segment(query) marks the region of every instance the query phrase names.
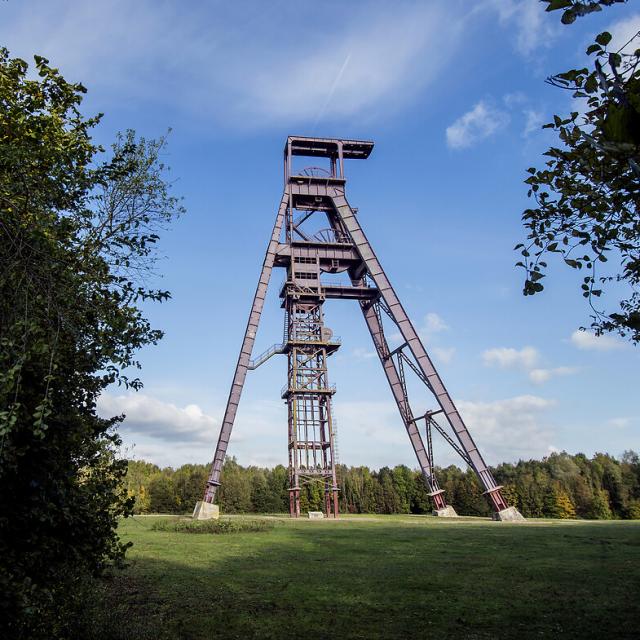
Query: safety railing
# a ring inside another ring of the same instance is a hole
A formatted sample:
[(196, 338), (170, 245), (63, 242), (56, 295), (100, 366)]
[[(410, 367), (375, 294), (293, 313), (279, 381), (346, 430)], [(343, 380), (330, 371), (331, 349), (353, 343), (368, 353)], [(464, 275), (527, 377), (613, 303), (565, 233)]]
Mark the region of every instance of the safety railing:
[(270, 347), (256, 358), (249, 361), (248, 370), (254, 370), (269, 359), (276, 354), (281, 354), (285, 352), (286, 343), (276, 343)]

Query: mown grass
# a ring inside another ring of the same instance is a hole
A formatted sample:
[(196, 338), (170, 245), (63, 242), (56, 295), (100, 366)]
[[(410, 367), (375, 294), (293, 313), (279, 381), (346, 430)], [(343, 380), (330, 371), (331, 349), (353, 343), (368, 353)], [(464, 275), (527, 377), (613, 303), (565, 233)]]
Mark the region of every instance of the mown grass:
[[(146, 619), (145, 637), (190, 639), (213, 638), (333, 638), (640, 638), (640, 522), (529, 521), (525, 524), (496, 523), (478, 519), (443, 520), (430, 517), (372, 516), (328, 521), (272, 519), (272, 530), (221, 535), (189, 535), (175, 531), (176, 518), (139, 517), (122, 522), (122, 539), (133, 542), (128, 569), (115, 576), (111, 593), (114, 608), (129, 608), (122, 618), (139, 628), (140, 619)], [(160, 520), (168, 530), (154, 530)]]

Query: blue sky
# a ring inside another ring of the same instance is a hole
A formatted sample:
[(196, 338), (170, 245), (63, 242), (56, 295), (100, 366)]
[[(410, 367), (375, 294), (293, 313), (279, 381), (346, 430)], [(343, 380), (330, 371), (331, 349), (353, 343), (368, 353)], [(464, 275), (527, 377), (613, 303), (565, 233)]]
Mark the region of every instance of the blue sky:
[[(594, 35), (609, 27), (621, 43), (640, 29), (640, 9), (634, 1), (564, 27), (535, 0), (387, 2), (104, 2), (7, 2), (0, 9), (0, 39), (15, 56), (45, 55), (71, 80), (82, 81), (89, 90), (84, 110), (106, 114), (96, 136), (105, 145), (127, 127), (153, 138), (172, 128), (167, 161), (188, 212), (163, 238), (162, 285), (174, 292), (172, 302), (148, 309), (154, 324), (167, 332), (161, 344), (142, 353), (144, 390), (136, 395), (112, 388), (100, 399), (103, 414), (127, 413), (122, 430), (128, 454), (164, 465), (210, 461), (254, 289), (282, 187), (281, 149), (288, 134), (372, 139), (377, 144), (369, 160), (347, 162), (347, 197), (360, 211), (359, 218), (488, 462), (543, 456), (554, 450), (619, 453), (628, 448), (640, 449), (640, 414), (637, 390), (639, 351), (613, 337), (598, 338), (575, 330), (588, 322), (588, 309), (578, 290), (577, 277), (556, 263), (543, 295), (524, 299), (513, 246), (524, 238), (519, 215), (528, 205), (523, 179), (527, 167), (541, 164), (541, 154), (554, 138), (539, 128), (553, 115), (573, 108), (569, 95), (544, 84), (547, 75), (585, 64), (584, 50)], [(356, 305), (333, 300), (326, 305), (327, 322), (344, 343), (331, 362), (330, 376), (339, 388), (335, 398), (342, 463), (376, 466), (416, 463)], [(280, 356), (249, 375), (229, 451), (245, 464), (286, 463), (286, 411), (278, 392), (285, 380), (285, 361)], [(280, 339), (282, 313), (273, 286), (256, 344), (256, 354)], [(436, 464), (456, 462), (455, 455), (437, 446)], [(284, 274), (276, 270), (271, 284), (279, 284)]]

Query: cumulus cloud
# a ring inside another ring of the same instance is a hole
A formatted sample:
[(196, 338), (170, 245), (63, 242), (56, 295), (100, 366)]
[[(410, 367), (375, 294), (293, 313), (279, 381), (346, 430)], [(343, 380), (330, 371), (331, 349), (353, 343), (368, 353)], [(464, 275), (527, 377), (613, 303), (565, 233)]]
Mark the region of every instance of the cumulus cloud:
[(446, 129), (446, 137), (447, 145), (452, 149), (462, 149), (467, 148), (493, 135), (508, 125), (510, 119), (509, 114), (481, 100), (471, 110), (464, 114)]
[(458, 407), (474, 438), (486, 456), (489, 463), (493, 464), (498, 462), (545, 455), (552, 448), (553, 430), (544, 418), (544, 412), (555, 405), (554, 401), (534, 395), (524, 395), (490, 402), (481, 402), (459, 401)]
[(455, 354), (456, 349), (453, 347), (448, 348), (440, 347), (434, 347), (433, 352), (435, 356), (438, 361), (444, 364), (448, 364), (452, 361)]
[[(637, 35), (640, 30), (640, 14), (635, 14), (612, 24), (606, 29), (612, 34), (612, 40), (608, 47), (609, 51), (617, 51), (625, 45)], [(628, 53), (640, 47), (640, 39), (636, 38), (625, 51)]]
[[(102, 394), (99, 401), (99, 414), (105, 417), (126, 413), (127, 417), (120, 429), (125, 445), (124, 456), (153, 462), (161, 466), (177, 466), (187, 463), (206, 463), (212, 459), (220, 422), (195, 405), (179, 406), (145, 394), (121, 395)], [(476, 441), (490, 463), (546, 454), (551, 441), (551, 430), (540, 418), (544, 411), (553, 405), (552, 401), (535, 396), (521, 396), (514, 398), (483, 403), (460, 401), (458, 406)], [(415, 468), (415, 457), (395, 403), (390, 399), (378, 401), (342, 401), (338, 398), (334, 404), (340, 454), (344, 463), (377, 467), (404, 463)], [(248, 401), (238, 412), (228, 453), (237, 456), (242, 463), (263, 466), (286, 464), (286, 408), (282, 402)], [(462, 464), (457, 454), (442, 442), (438, 442), (436, 462), (441, 465)]]
[(437, 313), (431, 312), (425, 315), (425, 317), (421, 328), (421, 332), (428, 334), (438, 333), (449, 329), (449, 327), (441, 317)]
[(523, 55), (528, 57), (540, 50), (549, 46), (559, 30), (557, 23), (549, 18), (545, 13), (544, 5), (538, 0), (490, 0), (488, 6), (497, 11), (500, 22), (510, 31), (513, 44), (517, 51)]
[(126, 418), (120, 428), (124, 432), (147, 436), (166, 442), (204, 442), (211, 443), (217, 435), (217, 422), (212, 416), (206, 415), (198, 405), (190, 404), (182, 408), (142, 393), (135, 393), (117, 396), (106, 393), (100, 396), (98, 402), (98, 413), (104, 417), (125, 414)]
[(443, 364), (449, 364), (453, 359), (456, 349), (453, 347), (446, 347), (436, 343), (439, 341), (439, 335), (450, 330), (449, 326), (440, 315), (434, 312), (430, 312), (425, 315), (422, 323), (417, 332), (419, 336), (425, 343), (429, 343), (428, 351), (433, 354), (436, 360)]
[(543, 112), (528, 108), (523, 111), (525, 118), (525, 124), (523, 134), (524, 138), (540, 131), (545, 121), (542, 113)]
[[(124, 455), (153, 462), (161, 466), (177, 466), (187, 463), (205, 463), (212, 460), (224, 409), (217, 409), (215, 418), (193, 403), (183, 407), (144, 393), (136, 393), (117, 395), (103, 393), (98, 400), (98, 413), (104, 417), (125, 414), (125, 419), (119, 428), (124, 444)], [(242, 460), (243, 464), (272, 465), (286, 462), (286, 409), (281, 401), (252, 401), (241, 404), (235, 422), (228, 452)]]
[(485, 350), (482, 355), (483, 363), (488, 366), (496, 366), (506, 369), (518, 368), (531, 369), (537, 364), (540, 356), (539, 352), (534, 347), (526, 346), (520, 349), (502, 347)]
[(364, 360), (368, 360), (377, 357), (377, 353), (375, 351), (360, 347), (353, 349), (352, 354), (356, 359)]
[[(457, 401), (458, 409), (485, 458), (489, 464), (547, 455), (553, 448), (554, 430), (544, 414), (555, 405), (554, 401), (534, 395), (523, 395), (515, 397), (487, 402)], [(375, 467), (404, 463), (411, 467), (416, 467), (416, 459), (396, 406), (392, 401), (380, 401), (342, 402), (338, 400), (336, 405), (340, 450), (343, 461), (353, 465), (364, 464)], [(442, 467), (453, 463), (464, 467), (464, 463), (441, 437), (434, 433), (435, 462)], [(438, 422), (449, 432), (446, 420), (440, 415)]]
[(609, 351), (621, 349), (627, 346), (622, 341), (615, 337), (610, 335), (606, 335), (596, 336), (595, 332), (577, 330), (573, 332), (570, 338), (571, 343), (579, 349), (582, 350)]
[(562, 366), (558, 367), (545, 369), (541, 368), (536, 368), (529, 371), (529, 379), (536, 384), (542, 384), (555, 377), (571, 375), (579, 370), (575, 367)]
[(623, 429), (629, 426), (632, 422), (631, 418), (627, 417), (618, 417), (610, 419), (606, 421), (607, 426), (614, 427), (614, 428)]
[[(434, 312), (429, 312), (424, 317), (421, 323), (417, 328), (417, 333), (422, 340), (431, 342), (435, 335), (451, 330), (449, 326), (440, 315)], [(398, 331), (391, 333), (388, 338), (390, 343), (395, 344), (402, 342), (402, 334)]]
[(554, 378), (573, 374), (579, 371), (577, 367), (561, 366), (548, 368), (544, 368), (537, 366), (541, 358), (539, 351), (533, 347), (527, 346), (520, 349), (502, 347), (485, 350), (482, 355), (483, 362), (487, 366), (496, 366), (503, 369), (519, 369), (527, 372), (529, 379), (532, 383), (540, 385)]

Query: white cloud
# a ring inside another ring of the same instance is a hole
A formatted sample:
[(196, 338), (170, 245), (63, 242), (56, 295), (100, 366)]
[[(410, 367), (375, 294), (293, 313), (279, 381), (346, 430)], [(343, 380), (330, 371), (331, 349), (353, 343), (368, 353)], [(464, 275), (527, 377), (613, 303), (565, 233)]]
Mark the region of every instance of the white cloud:
[(516, 92), (503, 95), (503, 101), (506, 107), (511, 111), (519, 111), (524, 121), (522, 136), (526, 138), (535, 133), (539, 133), (545, 121), (543, 112), (532, 107), (530, 98), (522, 92)]
[[(247, 84), (252, 98), (276, 118), (282, 121), (303, 117), (317, 117), (319, 107), (330, 116), (353, 116), (381, 103), (395, 101), (406, 91), (405, 98), (434, 79), (448, 56), (452, 44), (440, 32), (443, 16), (435, 7), (399, 5), (391, 11), (373, 12), (361, 16), (340, 33), (340, 29), (318, 42), (313, 50), (303, 44), (302, 51), (292, 56), (290, 50), (274, 65), (262, 68), (260, 74)], [(444, 31), (456, 41), (455, 29), (446, 26)], [(440, 58), (439, 47), (443, 47), (444, 55)]]
[(353, 349), (352, 354), (356, 359), (366, 360), (378, 357), (376, 351), (369, 350), (365, 348), (360, 347)]
[(530, 457), (538, 457), (544, 455), (550, 450), (553, 430), (540, 415), (553, 406), (554, 401), (533, 395), (523, 395), (515, 397), (491, 402), (458, 401), (458, 407), (474, 439), (490, 464)]
[(519, 368), (530, 369), (536, 366), (539, 359), (539, 353), (534, 347), (526, 346), (519, 350), (512, 348), (501, 347), (485, 350), (481, 356), (485, 365), (490, 366), (494, 365), (504, 369)]
[(516, 50), (523, 55), (530, 56), (541, 49), (549, 46), (559, 29), (557, 20), (547, 14), (542, 3), (537, 0), (490, 0), (488, 5), (497, 11), (500, 22), (509, 30)]
[(452, 361), (455, 354), (456, 349), (453, 347), (448, 348), (440, 347), (434, 347), (433, 352), (437, 360), (444, 364), (448, 364)]
[(523, 113), (525, 117), (525, 125), (523, 133), (523, 137), (527, 137), (535, 133), (539, 133), (545, 121), (542, 112), (531, 109), (525, 109)]
[[(439, 5), (419, 3), (369, 7), (346, 4), (340, 7), (319, 5), (302, 13), (289, 6), (247, 5), (242, 3), (198, 4), (185, 11), (180, 4), (143, 1), (133, 3), (120, 0), (99, 3), (49, 2), (42, 0), (22, 9), (17, 5), (3, 10), (4, 19), (0, 26), (0, 37), (14, 54), (29, 58), (34, 51), (46, 56), (71, 79), (82, 80), (105, 101), (116, 95), (119, 103), (140, 100), (166, 103), (204, 118), (214, 117), (243, 126), (264, 126), (273, 124), (316, 123), (321, 119), (361, 116), (378, 117), (408, 101), (437, 78), (458, 46), (464, 27), (464, 15)], [(5, 18), (9, 10), (14, 19)]]
[(607, 351), (621, 349), (626, 346), (622, 341), (611, 335), (606, 335), (596, 336), (592, 331), (587, 331), (575, 330), (570, 338), (571, 343), (579, 349), (584, 350)]
[(532, 369), (529, 373), (529, 377), (532, 382), (536, 384), (542, 384), (555, 377), (571, 375), (579, 370), (575, 367), (561, 366), (559, 367), (545, 369), (541, 368)]
[(449, 329), (449, 327), (441, 317), (437, 313), (431, 312), (424, 317), (422, 326), (419, 331), (419, 333), (428, 334), (440, 333)]
[[(617, 51), (633, 38), (640, 30), (640, 14), (634, 14), (609, 26), (606, 30), (610, 32), (612, 36), (612, 40), (607, 48), (611, 51)], [(640, 39), (635, 39), (625, 50), (626, 53), (632, 53), (635, 49), (640, 48)]]
[(632, 422), (631, 418), (627, 417), (618, 417), (616, 418), (612, 418), (606, 421), (607, 426), (614, 427), (614, 428), (623, 429), (629, 426)]
[(521, 106), (527, 103), (528, 99), (526, 95), (522, 92), (514, 92), (503, 95), (503, 101), (508, 108), (511, 109)]
[(482, 140), (491, 136), (508, 125), (510, 118), (508, 113), (490, 105), (481, 100), (469, 111), (460, 117), (446, 129), (446, 135), (447, 145), (453, 149), (460, 149), (467, 148)]
[[(125, 445), (123, 453), (129, 457), (146, 460), (162, 466), (177, 466), (187, 463), (206, 463), (212, 460), (220, 422), (194, 405), (181, 407), (148, 395), (139, 393), (123, 395), (102, 394), (99, 401), (99, 412), (104, 418), (124, 412), (128, 415), (120, 429)], [(549, 429), (538, 418), (553, 402), (536, 396), (520, 396), (515, 398), (483, 403), (460, 401), (458, 406), (476, 441), (489, 463), (518, 459), (522, 456), (543, 456), (550, 445)], [(396, 406), (392, 400), (374, 401), (342, 401), (337, 399), (333, 406), (338, 427), (339, 451), (343, 462), (354, 465), (363, 464), (378, 468), (385, 465), (406, 464), (415, 468), (416, 460)], [(244, 465), (271, 466), (286, 463), (286, 408), (282, 402), (253, 401), (249, 396), (238, 412), (228, 453), (236, 456)], [(441, 442), (437, 446), (436, 464), (462, 464), (456, 453)]]
[(483, 362), (487, 366), (496, 366), (503, 369), (520, 369), (527, 372), (529, 379), (532, 383), (540, 385), (548, 381), (553, 378), (570, 375), (579, 372), (577, 367), (562, 366), (547, 368), (538, 367), (537, 365), (540, 360), (540, 354), (538, 350), (533, 347), (527, 346), (520, 349), (502, 347), (485, 350), (482, 355)]
[[(544, 418), (544, 413), (556, 403), (536, 395), (525, 395), (489, 402), (456, 401), (458, 408), (480, 450), (489, 464), (547, 455), (553, 444), (553, 429)], [(392, 401), (356, 401), (342, 402), (338, 400), (336, 406), (341, 460), (350, 465), (366, 464), (375, 468), (386, 465), (406, 464), (415, 468), (417, 463), (407, 435), (395, 405)], [(463, 461), (438, 435), (434, 433), (435, 463), (441, 466), (452, 464), (464, 466)], [(439, 415), (439, 423), (448, 431), (446, 420)], [(423, 432), (423, 422), (419, 428)]]
[(175, 405), (141, 393), (134, 393), (115, 396), (104, 392), (98, 399), (98, 413), (105, 418), (121, 414), (127, 415), (120, 428), (123, 433), (142, 435), (166, 442), (192, 442), (211, 443), (217, 435), (217, 422), (212, 416), (206, 415), (198, 405), (191, 404), (181, 408)]
[[(208, 463), (213, 457), (224, 410), (216, 410), (215, 418), (202, 410), (198, 405), (192, 404), (182, 407), (143, 393), (116, 395), (105, 393), (98, 399), (98, 413), (105, 418), (124, 413), (127, 417), (118, 428), (123, 440), (123, 455), (146, 460), (162, 466), (177, 466), (187, 463)], [(281, 401), (253, 401), (249, 397), (248, 402), (242, 403), (238, 410), (227, 454), (236, 456), (246, 465), (272, 466), (279, 463), (286, 464), (286, 409)]]
[(438, 341), (437, 335), (450, 330), (450, 328), (440, 315), (434, 312), (430, 312), (425, 315), (422, 323), (417, 332), (422, 341), (430, 345), (428, 350), (440, 363), (449, 364), (453, 359), (456, 349), (453, 347), (433, 346), (433, 343)]

